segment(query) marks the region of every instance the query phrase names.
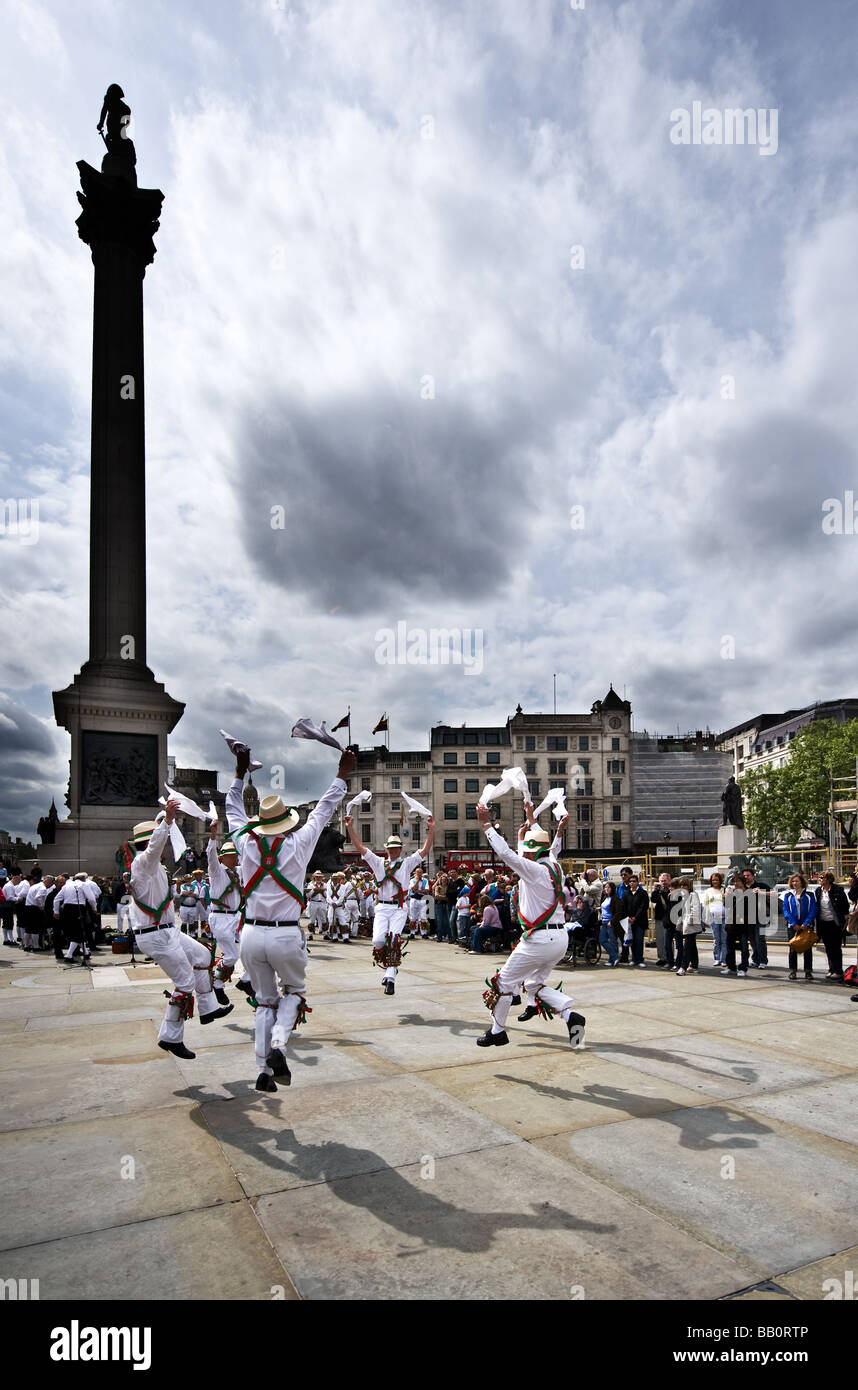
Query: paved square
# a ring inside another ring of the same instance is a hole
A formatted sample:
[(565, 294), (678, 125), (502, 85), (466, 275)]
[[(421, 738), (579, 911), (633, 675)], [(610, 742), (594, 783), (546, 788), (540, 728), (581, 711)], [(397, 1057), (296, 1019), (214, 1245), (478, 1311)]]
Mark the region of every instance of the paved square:
[(289, 1044), (292, 1085), (266, 1097), (254, 1092), (253, 1013), (236, 990), (231, 1017), (205, 1029), (194, 1019), (185, 1032), (197, 1060), (181, 1063), (155, 1047), (164, 996), (158, 969), (130, 969), (124, 957), (98, 958), (92, 973), (7, 949), (0, 963), (0, 1178), (5, 1196), (0, 1231), (5, 1276), (39, 1278), (41, 1298), (400, 1299), (718, 1299), (773, 1282), (780, 1298), (823, 1299), (823, 1283), (852, 1267), (858, 1232), (853, 1196), (858, 1180), (858, 1010), (843, 987), (787, 981), (784, 954), (776, 946), (768, 975), (737, 982), (713, 971), (681, 979), (659, 970), (562, 969), (565, 986), (587, 1018), (587, 1046), (573, 1053), (560, 1022), (509, 1023), (510, 1046), (485, 1052), (474, 1046), (489, 1020), (481, 1000), (484, 979), (501, 958), (476, 959), (447, 944), (413, 942), (392, 999), (383, 997), (367, 941), (315, 946), (309, 963), (311, 1018)]

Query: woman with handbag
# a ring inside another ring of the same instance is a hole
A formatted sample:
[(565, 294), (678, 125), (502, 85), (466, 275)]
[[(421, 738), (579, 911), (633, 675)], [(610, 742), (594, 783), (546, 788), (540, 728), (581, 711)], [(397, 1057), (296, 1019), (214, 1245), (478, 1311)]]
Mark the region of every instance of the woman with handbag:
[(789, 878), (789, 888), (784, 898), (783, 908), (786, 925), (791, 931), (788, 960), (789, 970), (788, 979), (797, 979), (798, 952), (802, 951), (804, 959), (804, 979), (813, 980), (813, 957), (812, 948), (818, 938), (812, 926), (817, 917), (818, 906), (816, 896), (807, 891), (807, 882), (803, 874), (797, 872)]

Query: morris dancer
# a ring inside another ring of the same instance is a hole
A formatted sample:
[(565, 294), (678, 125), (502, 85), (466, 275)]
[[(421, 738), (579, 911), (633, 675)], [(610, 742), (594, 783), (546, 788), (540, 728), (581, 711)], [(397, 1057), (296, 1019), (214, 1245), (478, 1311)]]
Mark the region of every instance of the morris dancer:
[(535, 999), (537, 1012), (549, 1018), (559, 1011), (568, 1029), (570, 1044), (574, 1049), (583, 1043), (585, 1018), (573, 1010), (573, 1000), (560, 991), (545, 985), (547, 976), (568, 950), (562, 877), (559, 868), (550, 858), (549, 835), (539, 825), (523, 826), (522, 853), (512, 851), (502, 836), (491, 827), (491, 815), (487, 806), (478, 804), (477, 817), (495, 854), (519, 874), (518, 919), (523, 929), (521, 939), (500, 971), (492, 977), (484, 998), (492, 1014), (492, 1026), (476, 1044), (481, 1047), (500, 1046), (508, 1043), (505, 1024), (514, 993), (524, 984), (529, 997)]
[(385, 859), (375, 854), (364, 846), (355, 832), (352, 817), (346, 817), (345, 824), (351, 843), (372, 871), (377, 887), (377, 899), (373, 921), (373, 962), (384, 969), (382, 987), (387, 996), (394, 996), (397, 971), (402, 956), (401, 937), (406, 921), (405, 901), (413, 871), (428, 855), (433, 845), (435, 824), (433, 816), (427, 819), (426, 837), (420, 850), (402, 859), (392, 857), (401, 853), (402, 841), (398, 835), (390, 835), (385, 844)]
[(414, 872), (410, 886), (408, 898), (408, 920), (410, 927), (416, 927), (421, 937), (428, 937), (428, 883), (424, 878), (422, 864)]
[(345, 875), (346, 883), (346, 904), (348, 928), (348, 935), (345, 940), (357, 937), (360, 912), (360, 905), (362, 897), (359, 884), (352, 875), (352, 871), (348, 870)]
[(193, 1016), (193, 1000), (196, 992), (199, 1005), (200, 1023), (206, 1025), (231, 1013), (233, 1005), (219, 1007), (211, 989), (210, 953), (202, 944), (176, 927), (171, 891), (161, 859), (178, 806), (174, 799), (166, 802), (164, 821), (158, 824), (153, 821), (140, 823), (134, 827), (129, 844), (136, 853), (131, 865), (132, 923), (135, 938), (147, 937), (145, 948), (174, 984), (172, 993), (166, 991), (168, 1002), (159, 1034), (158, 1046), (180, 1058), (193, 1059), (196, 1055), (185, 1047), (183, 1040), (184, 1020)]
[(343, 871), (338, 871), (332, 876), (330, 898), (330, 932), (331, 940), (335, 942), (340, 941), (345, 942), (349, 941), (349, 910), (348, 906), (349, 888)]
[(212, 821), (207, 852), (210, 888), (209, 928), (221, 951), (221, 957), (214, 970), (214, 992), (221, 1005), (229, 1002), (224, 986), (231, 979), (239, 954), (238, 942), (241, 923), (242, 889), (237, 871), (238, 855), (233, 843), (227, 839), (217, 851), (217, 821)]
[[(257, 818), (248, 824), (242, 798), (243, 781), (250, 763), (250, 751), (242, 747), (236, 756), (236, 775), (225, 800), (229, 832), (240, 856), (245, 914), (241, 937), (241, 958), (250, 978), (256, 1002), (255, 1050), (258, 1073), (255, 1089), (266, 1093), (278, 1090), (273, 1076), (281, 1077), (287, 1086), (292, 1080), (284, 1053), (296, 1021), (306, 1016), (306, 951), (304, 934), (300, 927), (306, 869), (321, 834), (347, 790), (347, 780), (354, 772), (356, 761), (353, 751), (342, 752), (336, 779), (300, 828), (298, 811), (286, 807), (278, 795), (262, 799)], [(278, 977), (283, 992), (278, 993)]]
[(323, 872), (317, 869), (310, 880), (305, 886), (305, 893), (309, 923), (309, 933), (312, 938), (318, 926), (323, 933), (327, 925), (328, 915), (328, 907), (327, 888)]

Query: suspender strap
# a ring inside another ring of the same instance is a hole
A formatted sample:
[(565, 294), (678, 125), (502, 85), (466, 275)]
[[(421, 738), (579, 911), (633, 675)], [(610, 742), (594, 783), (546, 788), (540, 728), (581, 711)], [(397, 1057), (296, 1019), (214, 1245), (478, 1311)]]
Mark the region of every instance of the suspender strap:
[(561, 872), (557, 866), (550, 863), (546, 864), (554, 892), (554, 901), (549, 908), (538, 917), (531, 921), (525, 918), (520, 908), (516, 903), (516, 912), (519, 922), (524, 929), (523, 934), (523, 939), (546, 925), (559, 905), (563, 905), (565, 901), (563, 893)]
[(215, 908), (222, 911), (228, 911), (233, 910), (226, 907), (225, 900), (233, 890), (237, 890), (241, 900), (241, 884), (236, 870), (224, 867), (229, 880), (228, 885), (221, 895), (210, 900), (210, 905)]
[(399, 868), (400, 862), (398, 859), (393, 866), (386, 865), (385, 869), (385, 873), (382, 879), (375, 879), (380, 890), (385, 882), (390, 882), (394, 885), (397, 895), (397, 905), (400, 909), (403, 906), (405, 898), (405, 891), (395, 876), (395, 870)]
[(279, 849), (286, 835), (277, 836), (269, 847), (266, 837), (257, 835), (254, 830), (248, 832), (258, 848), (260, 856), (260, 864), (244, 887), (243, 900), (243, 908), (245, 908), (250, 897), (265, 877), (269, 876), (290, 896), (298, 902), (302, 909), (305, 905), (304, 894), (279, 871), (277, 864)]

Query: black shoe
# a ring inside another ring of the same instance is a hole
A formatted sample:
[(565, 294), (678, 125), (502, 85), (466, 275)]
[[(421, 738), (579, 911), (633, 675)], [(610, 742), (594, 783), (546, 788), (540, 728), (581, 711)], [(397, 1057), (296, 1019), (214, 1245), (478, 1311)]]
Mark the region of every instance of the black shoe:
[(284, 1054), (280, 1049), (272, 1048), (269, 1052), (266, 1058), (266, 1063), (272, 1070), (275, 1076), (282, 1079), (287, 1086), (291, 1084), (291, 1075)]
[(383, 990), (386, 996), (393, 996), (395, 992), (394, 981), (390, 980), (384, 980), (382, 983)]
[(858, 1003), (858, 994), (854, 994), (856, 995), (850, 996), (850, 1001)]
[(208, 1024), (229, 1014), (235, 1008), (231, 1003), (205, 1015), (200, 1017), (200, 1023), (204, 1025)]
[(569, 1033), (569, 1041), (573, 1049), (583, 1045), (584, 1037), (584, 1029), (586, 1021), (583, 1016), (572, 1011), (566, 1020)]
[(257, 1078), (255, 1085), (255, 1089), (260, 1092), (276, 1092), (278, 1088), (275, 1083), (273, 1077), (263, 1072)]
[(177, 1057), (187, 1060), (191, 1060), (195, 1058), (196, 1054), (186, 1048), (183, 1043), (175, 1043), (164, 1041), (159, 1041), (158, 1045), (161, 1049), (171, 1053)]
[(517, 1006), (521, 1004), (521, 998), (520, 994), (514, 994), (511, 999), (511, 1003), (513, 1006)]
[(219, 1003), (224, 1006), (229, 1005), (229, 998), (224, 988), (220, 987), (215, 987), (213, 992)]
[(481, 1047), (500, 1046), (508, 1044), (509, 1040), (505, 1031), (495, 1034), (489, 1028), (482, 1037), (476, 1040), (476, 1044)]
[(526, 1022), (538, 1015), (538, 1009), (534, 1006), (530, 1005), (525, 1008), (523, 1013), (518, 1016), (518, 1021), (522, 1022)]
[(246, 982), (239, 979), (235, 987), (250, 997), (253, 993), (253, 987), (249, 981)]

